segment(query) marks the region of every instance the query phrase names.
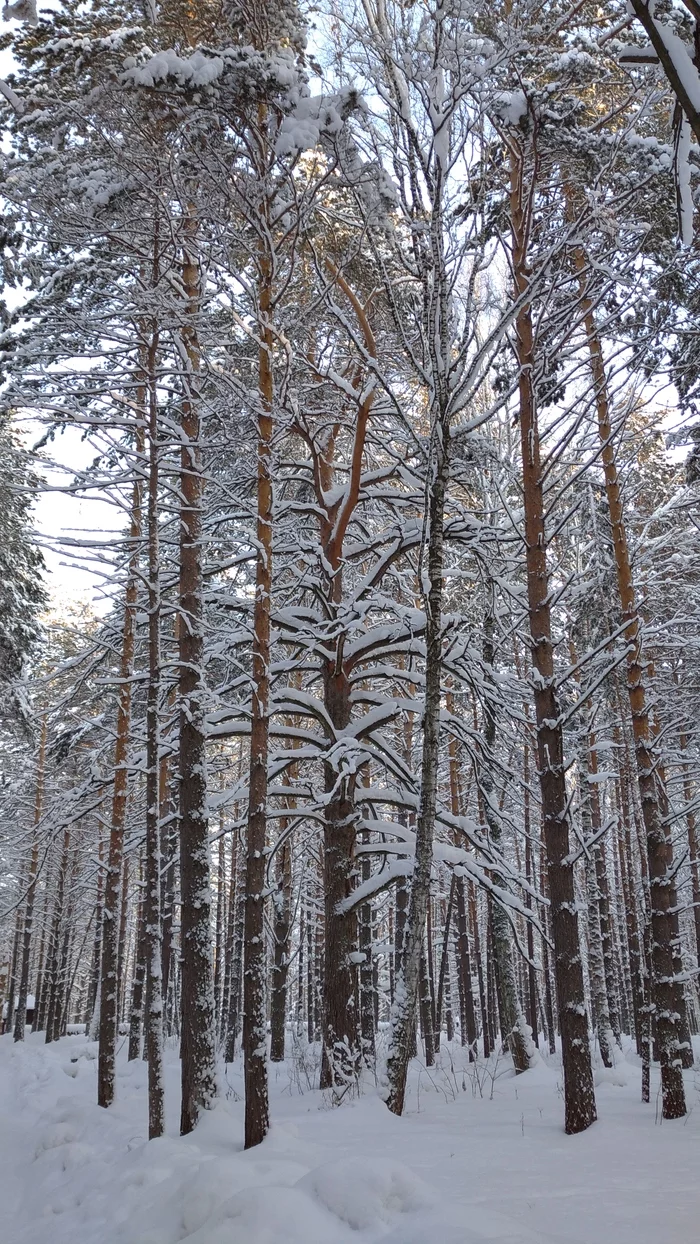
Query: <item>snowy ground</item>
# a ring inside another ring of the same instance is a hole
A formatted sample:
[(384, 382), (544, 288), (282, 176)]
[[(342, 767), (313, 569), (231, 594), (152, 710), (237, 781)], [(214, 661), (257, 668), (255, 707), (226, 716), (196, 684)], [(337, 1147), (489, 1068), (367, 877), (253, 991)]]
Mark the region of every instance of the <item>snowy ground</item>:
[(49, 1048), (35, 1035), (18, 1049), (7, 1036), (0, 1039), (0, 1234), (3, 1244), (283, 1244), (625, 1244), (696, 1244), (700, 1239), (700, 1073), (688, 1073), (689, 1118), (662, 1125), (656, 1103), (644, 1107), (639, 1100), (639, 1069), (630, 1053), (613, 1072), (598, 1073), (598, 1123), (578, 1138), (563, 1135), (560, 1071), (553, 1059), (515, 1080), (502, 1060), (494, 1073), (452, 1070), (448, 1053), (437, 1073), (414, 1067), (407, 1113), (401, 1121), (391, 1116), (370, 1085), (360, 1098), (333, 1109), (323, 1095), (308, 1088), (305, 1068), (293, 1060), (272, 1075), (272, 1132), (263, 1147), (243, 1154), (240, 1068), (230, 1070), (219, 1105), (189, 1138), (178, 1139), (178, 1069), (173, 1052), (168, 1067), (168, 1136), (146, 1143), (145, 1065), (119, 1060), (118, 1103), (106, 1113), (95, 1105), (96, 1048), (73, 1036)]

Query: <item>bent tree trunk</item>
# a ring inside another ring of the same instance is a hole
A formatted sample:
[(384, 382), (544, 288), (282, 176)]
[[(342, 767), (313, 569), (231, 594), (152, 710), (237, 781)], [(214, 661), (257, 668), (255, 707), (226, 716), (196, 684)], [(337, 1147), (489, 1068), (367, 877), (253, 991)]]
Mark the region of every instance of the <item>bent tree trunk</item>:
[(524, 301), (516, 319), (515, 333), (519, 375), (519, 407), (525, 519), (526, 568), (538, 759), (555, 962), (555, 973), (561, 1032), (565, 1099), (565, 1131), (570, 1134), (582, 1131), (596, 1121), (596, 1110), (572, 865), (569, 861), (569, 820), (563, 748), (563, 735), (554, 674), (542, 475), (533, 373), (535, 361), (533, 326), (530, 304), (525, 300), (528, 289), (527, 236), (529, 216), (522, 149), (511, 144), (511, 223), (513, 247), (514, 295)]

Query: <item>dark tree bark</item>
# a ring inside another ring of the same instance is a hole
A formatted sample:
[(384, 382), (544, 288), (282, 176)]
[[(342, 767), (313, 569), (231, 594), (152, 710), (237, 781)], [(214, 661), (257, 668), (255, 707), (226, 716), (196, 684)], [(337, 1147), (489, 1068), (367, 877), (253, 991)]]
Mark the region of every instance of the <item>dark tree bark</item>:
[(201, 1111), (212, 1106), (216, 1092), (213, 975), (210, 921), (211, 902), (207, 805), (206, 741), (204, 716), (203, 549), (202, 515), (204, 483), (201, 440), (200, 352), (196, 323), (200, 302), (200, 271), (197, 252), (197, 221), (192, 214), (185, 220), (182, 271), (186, 299), (185, 318), (181, 333), (186, 361), (181, 412), (179, 638), (179, 776), (181, 936), (181, 1135), (193, 1131)]
[(416, 830), (415, 857), (400, 985), (392, 1012), (392, 1023), (387, 1068), (388, 1095), (386, 1104), (393, 1113), (400, 1115), (403, 1111), (413, 1026), (415, 1022), (421, 960), (429, 897), (437, 798), (442, 660), (442, 618), (444, 535), (444, 513), (448, 474), (447, 441), (449, 424), (445, 416), (446, 405), (442, 405), (434, 412), (435, 460), (431, 465), (433, 476), (429, 494), (427, 569), (429, 588), (426, 609), (426, 654), (420, 799)]
[(45, 715), (42, 720), (39, 746), (31, 853), (27, 870), (27, 885), (20, 950), (18, 982), (18, 1001), (14, 1029), (14, 1042), (24, 1041), (26, 1019), (34, 909), (35, 904), (39, 853), (39, 843), (38, 828), (43, 809), (47, 731), (47, 721)]
[[(325, 788), (329, 796), (324, 818), (323, 874), (324, 878), (324, 933), (323, 1048), (320, 1087), (343, 1093), (357, 1074), (358, 1041), (353, 958), (357, 943), (357, 916), (354, 908), (346, 909), (345, 902), (350, 895), (356, 833), (355, 775), (340, 777), (332, 763), (324, 764)], [(350, 686), (347, 665), (342, 662), (342, 651), (336, 664), (324, 663), (324, 702), (336, 731), (346, 730), (350, 720)], [(341, 590), (339, 578), (336, 593)]]
[(92, 1039), (99, 1018), (98, 995), (100, 973), (102, 924), (103, 926), (104, 864), (104, 853), (105, 845), (103, 837), (101, 817), (100, 816), (98, 831), (99, 836), (98, 847), (97, 876), (93, 953), (85, 1015), (86, 1032)]
[[(493, 954), (498, 998), (502, 1040), (511, 1054), (516, 1075), (528, 1070), (530, 1063), (528, 1044), (525, 1028), (525, 1020), (517, 993), (513, 956), (511, 923), (501, 904), (491, 898), (491, 922), (493, 938)], [(498, 807), (494, 795), (494, 783), (491, 765), (496, 736), (496, 715), (493, 700), (484, 695), (482, 703), (483, 720), (482, 725), (486, 755), (478, 775), (488, 836), (499, 849), (503, 840)], [(494, 635), (495, 618), (489, 609), (484, 620), (483, 643), (484, 666), (487, 674), (492, 672), (495, 658)], [(502, 875), (494, 871), (492, 880), (502, 889), (508, 889), (507, 884)]]
[(531, 306), (529, 300), (528, 236), (534, 180), (532, 172), (526, 177), (524, 152), (516, 140), (509, 142), (511, 178), (510, 202), (514, 295), (520, 304), (515, 327), (519, 379), (519, 413), (524, 498), (527, 587), (533, 673), (538, 762), (550, 896), (565, 1092), (565, 1131), (569, 1134), (584, 1130), (596, 1120), (596, 1111), (572, 866), (569, 862), (569, 819), (562, 730), (554, 670), (543, 487), (534, 381), (535, 351)]
[[(527, 884), (533, 884), (534, 878), (530, 808), (530, 750), (528, 742), (525, 741), (523, 755), (523, 804), (525, 847), (525, 872)], [(527, 971), (528, 993), (528, 1020), (535, 1046), (539, 1048), (537, 990), (536, 975), (534, 965), (534, 931), (532, 921), (528, 919), (526, 932), (528, 959)], [(528, 910), (532, 910), (532, 898), (528, 892), (525, 899)]]
[(586, 288), (586, 257), (579, 249), (576, 257), (595, 394), (597, 419), (618, 586), (627, 651), (626, 670), (638, 785), (645, 830), (649, 872), (652, 932), (651, 993), (662, 1078), (662, 1112), (665, 1119), (682, 1118), (686, 1112), (685, 1095), (679, 1055), (679, 1018), (674, 955), (676, 897), (671, 836), (660, 806), (663, 797), (648, 708), (642, 654), (642, 634), (623, 511), (622, 497), (616, 462), (605, 366), (591, 299)]
[(65, 922), (65, 893), (70, 857), (71, 827), (65, 826), (58, 875), (47, 968), (46, 1037), (46, 1044), (56, 1040), (60, 1034), (60, 1026), (57, 1018), (60, 1013), (60, 957), (59, 946)]
[(285, 1043), (290, 940), (292, 921), (292, 837), (287, 821), (283, 818), (280, 823), (280, 833), (282, 844), (277, 851), (277, 889), (274, 899), (274, 955), (271, 992), (271, 1038), (270, 1057), (272, 1062), (283, 1062), (285, 1054)]
[[(146, 719), (146, 855), (144, 903), (146, 973), (145, 1042), (148, 1065), (148, 1106), (149, 1140), (161, 1136), (164, 1128), (162, 952), (161, 902), (160, 779), (160, 700), (161, 666), (160, 632), (161, 612), (159, 527), (159, 424), (156, 385), (156, 371), (159, 343), (158, 327), (153, 324), (148, 351), (148, 423), (149, 465), (147, 519), (148, 551), (148, 668)], [(155, 288), (158, 277), (156, 269), (153, 282)]]
[[(360, 906), (358, 917), (359, 951), (363, 956), (359, 968), (360, 1000), (360, 1033), (363, 1057), (368, 1064), (372, 1064), (376, 1055), (375, 1040), (375, 963), (373, 959), (373, 912), (372, 903), (368, 901)], [(368, 880), (371, 872), (370, 858), (365, 854), (362, 858), (361, 876), (363, 881)], [(362, 837), (365, 844), (369, 843), (369, 831), (364, 831)]]
[(132, 980), (131, 1011), (129, 1026), (128, 1055), (128, 1061), (134, 1061), (140, 1059), (142, 1055), (142, 1033), (144, 1002), (144, 989), (146, 973), (146, 920), (143, 894), (139, 906), (134, 968)]
[(221, 1025), (225, 974), (226, 901), (224, 812), (222, 808), (219, 819), (219, 833), (217, 867), (216, 913), (215, 920), (214, 988), (215, 1010), (218, 1031)]
[(22, 926), (22, 911), (18, 910), (16, 918), (12, 953), (9, 968), (6, 997), (7, 1012), (2, 1025), (3, 1034), (12, 1031), (17, 982)]
[(432, 996), (426, 949), (424, 948), (420, 961), (419, 980), (419, 1009), (421, 1033), (424, 1045), (425, 1064), (429, 1067), (435, 1064), (435, 1045), (433, 1019)]
[[(449, 942), (457, 879), (453, 873), (451, 880), (449, 896), (445, 909), (443, 921), (443, 932), (437, 994), (435, 1009), (435, 1040), (436, 1050), (439, 1052), (443, 1009), (446, 987), (449, 988)], [(448, 1032), (448, 1040), (453, 1040)]]
[(479, 917), (474, 884), (469, 881), (469, 917), (474, 949), (474, 957), (476, 963), (482, 1033), (483, 1057), (488, 1060), (493, 1048), (493, 1042), (491, 1037), (486, 984), (484, 970), (484, 959), (479, 924)]
[[(266, 954), (264, 916), (265, 868), (269, 733), (270, 657), (270, 622), (272, 602), (272, 551), (273, 494), (271, 460), (273, 424), (273, 382), (272, 359), (273, 340), (271, 322), (273, 266), (265, 240), (269, 232), (269, 200), (265, 200), (261, 209), (264, 219), (258, 261), (259, 337), (258, 372), (256, 578), (253, 617), (253, 671), (248, 818), (246, 861), (243, 995), (243, 1038), (245, 1093), (245, 1148), (260, 1144), (269, 1129), (265, 985), (266, 981)], [(258, 126), (261, 136), (267, 133), (268, 113), (263, 103), (258, 108)], [(260, 176), (266, 172), (265, 154), (260, 151)]]
[[(129, 538), (130, 552), (125, 598), (119, 677), (119, 691), (114, 759), (114, 779), (110, 830), (102, 912), (101, 955), (99, 1000), (98, 1104), (106, 1108), (113, 1102), (115, 1091), (115, 1061), (118, 1015), (118, 928), (120, 888), (122, 876), (124, 831), (128, 793), (128, 765), (135, 640), (135, 615), (138, 593), (138, 577), (142, 523), (142, 482), (137, 474), (133, 488)], [(143, 431), (137, 427), (135, 439), (137, 457), (143, 453)], [(145, 405), (145, 392), (140, 385), (137, 399), (140, 409)]]

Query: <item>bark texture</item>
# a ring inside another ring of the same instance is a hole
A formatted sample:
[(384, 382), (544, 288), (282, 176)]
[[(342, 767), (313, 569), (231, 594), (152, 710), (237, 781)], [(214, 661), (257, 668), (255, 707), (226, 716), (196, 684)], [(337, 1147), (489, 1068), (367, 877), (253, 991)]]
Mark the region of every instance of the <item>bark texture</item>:
[(531, 307), (528, 299), (529, 281), (527, 249), (533, 175), (526, 178), (522, 148), (513, 141), (511, 145), (511, 192), (510, 197), (514, 296), (522, 304), (516, 319), (516, 346), (519, 369), (519, 415), (523, 479), (527, 585), (534, 691), (538, 764), (549, 887), (559, 1019), (561, 1031), (565, 1097), (565, 1131), (570, 1134), (585, 1130), (597, 1118), (590, 1052), (587, 1017), (572, 864), (569, 860), (569, 817), (563, 748), (563, 736), (554, 670), (543, 487), (534, 378), (535, 352)]
[(179, 657), (179, 778), (182, 989), (181, 1062), (181, 1135), (193, 1130), (201, 1111), (212, 1106), (216, 1090), (215, 1065), (213, 974), (210, 920), (211, 903), (207, 803), (206, 743), (204, 715), (203, 553), (202, 540), (203, 480), (200, 378), (200, 352), (195, 323), (200, 301), (200, 271), (197, 253), (197, 223), (192, 214), (186, 219), (183, 252), (183, 284), (187, 301), (181, 334), (185, 356), (181, 421), (180, 504)]

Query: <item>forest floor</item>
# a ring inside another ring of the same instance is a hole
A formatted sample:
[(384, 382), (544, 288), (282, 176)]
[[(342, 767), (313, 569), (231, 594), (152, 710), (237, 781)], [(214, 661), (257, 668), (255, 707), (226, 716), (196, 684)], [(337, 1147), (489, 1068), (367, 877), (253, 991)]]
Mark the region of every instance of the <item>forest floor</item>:
[(259, 1149), (242, 1152), (241, 1067), (229, 1067), (220, 1100), (190, 1137), (178, 1138), (178, 1067), (175, 1050), (169, 1051), (167, 1069), (168, 1135), (146, 1143), (146, 1066), (120, 1055), (116, 1104), (107, 1112), (96, 1107), (96, 1046), (75, 1035), (47, 1048), (37, 1033), (17, 1048), (9, 1037), (0, 1038), (0, 1237), (4, 1244), (268, 1244), (584, 1244), (697, 1244), (700, 1239), (700, 1071), (686, 1073), (690, 1113), (684, 1121), (661, 1124), (656, 1075), (650, 1105), (640, 1104), (640, 1072), (635, 1054), (628, 1052), (613, 1071), (597, 1073), (598, 1124), (576, 1138), (564, 1136), (561, 1070), (554, 1059), (515, 1079), (505, 1058), (488, 1068), (462, 1067), (463, 1051), (443, 1052), (440, 1070), (413, 1065), (406, 1115), (400, 1120), (390, 1115), (371, 1084), (359, 1097), (336, 1108), (307, 1082), (313, 1074), (309, 1052), (271, 1071), (272, 1132)]

